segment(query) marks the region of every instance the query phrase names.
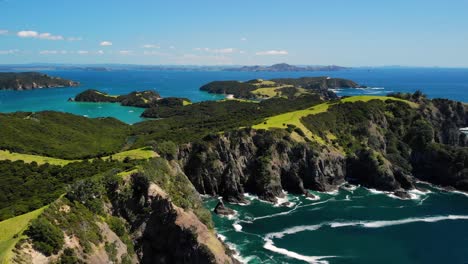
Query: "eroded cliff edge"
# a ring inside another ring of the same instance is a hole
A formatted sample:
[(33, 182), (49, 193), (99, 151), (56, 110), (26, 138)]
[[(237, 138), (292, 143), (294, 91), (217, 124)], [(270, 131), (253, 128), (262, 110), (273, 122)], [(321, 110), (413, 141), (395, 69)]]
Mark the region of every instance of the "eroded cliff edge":
[(283, 195), (283, 190), (296, 194), (307, 194), (307, 189), (319, 191), (331, 191), (348, 182), (394, 193), (401, 198), (410, 198), (406, 190), (415, 188), (415, 181), (422, 180), (447, 187), (468, 191), (468, 161), (467, 136), (459, 131), (459, 127), (466, 127), (468, 123), (467, 107), (463, 103), (446, 100), (430, 100), (417, 96), (411, 100), (418, 105), (395, 100), (346, 103), (332, 105), (327, 112), (302, 118), (302, 123), (313, 133), (323, 139), (322, 143), (312, 142), (304, 135), (303, 141), (292, 134), (298, 128), (259, 130), (248, 128), (206, 137), (200, 141), (182, 146), (179, 150), (178, 157), (188, 177), (200, 193), (221, 196), (229, 202), (245, 202), (244, 193), (256, 194), (263, 200), (274, 201)]

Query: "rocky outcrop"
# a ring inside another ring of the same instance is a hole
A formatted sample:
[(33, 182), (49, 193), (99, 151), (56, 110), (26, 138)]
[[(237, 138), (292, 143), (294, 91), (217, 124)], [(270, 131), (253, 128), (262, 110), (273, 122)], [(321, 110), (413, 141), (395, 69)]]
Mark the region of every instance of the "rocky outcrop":
[(152, 211), (148, 218), (138, 229), (137, 233), (141, 234), (137, 239), (139, 245), (137, 251), (142, 263), (233, 263), (233, 259), (224, 253), (226, 249), (222, 243), (215, 237), (214, 233), (207, 228), (192, 212), (187, 212), (173, 204), (164, 192), (156, 185), (149, 185), (148, 197)]
[(219, 215), (223, 215), (227, 216), (230, 215), (234, 215), (235, 213), (235, 211), (233, 209), (226, 207), (222, 200), (220, 200), (216, 206), (214, 210), (215, 213)]
[(23, 72), (19, 73), (9, 72), (4, 73), (0, 73), (0, 90), (19, 90), (17, 91), (27, 90), (47, 88), (62, 87), (74, 87), (79, 85), (79, 82), (63, 79), (58, 77), (54, 77), (44, 74), (36, 72)]
[[(131, 231), (137, 256), (140, 263), (217, 263), (221, 264), (238, 262), (228, 254), (228, 249), (216, 236), (214, 230), (208, 228), (191, 209), (184, 209), (175, 205), (172, 201), (172, 197), (168, 194), (158, 185), (137, 172), (131, 176), (127, 182), (116, 190), (116, 197), (112, 198), (114, 214), (123, 217), (131, 227)], [(180, 171), (177, 167), (170, 170)], [(132, 195), (125, 195), (126, 191)]]

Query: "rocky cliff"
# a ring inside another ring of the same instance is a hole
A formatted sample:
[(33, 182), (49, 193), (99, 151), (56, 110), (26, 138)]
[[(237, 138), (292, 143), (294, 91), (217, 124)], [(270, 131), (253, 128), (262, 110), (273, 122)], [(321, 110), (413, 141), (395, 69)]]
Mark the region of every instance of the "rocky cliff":
[(34, 224), (26, 231), (27, 237), (18, 243), (12, 259), (16, 263), (188, 263), (217, 263), (221, 264), (238, 263), (231, 255), (230, 251), (216, 236), (212, 225), (210, 213), (203, 206), (200, 197), (181, 170), (176, 162), (169, 163), (162, 159), (156, 159), (130, 172), (105, 174), (101, 180), (83, 180), (74, 185), (66, 195), (55, 202), (39, 217), (40, 222), (49, 227), (43, 229)]

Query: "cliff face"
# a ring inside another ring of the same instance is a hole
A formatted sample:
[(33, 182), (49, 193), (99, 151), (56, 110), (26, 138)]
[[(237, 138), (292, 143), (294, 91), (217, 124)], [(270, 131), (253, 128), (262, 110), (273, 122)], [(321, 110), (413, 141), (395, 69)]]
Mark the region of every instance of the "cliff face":
[(432, 99), (432, 103), (426, 104), (422, 111), (424, 115), (431, 123), (435, 129), (435, 142), (455, 146), (460, 146), (464, 147), (468, 146), (468, 136), (460, 132), (459, 129), (464, 127), (468, 127), (468, 107), (466, 104), (446, 99)]
[(264, 200), (275, 201), (277, 197), (283, 196), (282, 190), (297, 194), (304, 194), (306, 189), (311, 189), (323, 191), (329, 191), (335, 189), (340, 184), (344, 182), (345, 170), (345, 159), (343, 155), (333, 151), (325, 150), (320, 152), (304, 144), (295, 144), (284, 131), (271, 132), (248, 130), (242, 130), (213, 138), (197, 144), (190, 144), (183, 147), (179, 153), (179, 158), (185, 166), (184, 170), (191, 181), (200, 193), (214, 195), (220, 195), (230, 202), (245, 202), (243, 194), (247, 192), (257, 194)]

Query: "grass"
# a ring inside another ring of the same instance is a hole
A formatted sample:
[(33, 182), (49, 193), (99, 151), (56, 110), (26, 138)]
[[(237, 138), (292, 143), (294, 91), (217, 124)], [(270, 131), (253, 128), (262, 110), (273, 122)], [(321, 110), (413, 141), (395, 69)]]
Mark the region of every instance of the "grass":
[(191, 105), (192, 103), (192, 102), (185, 100), (183, 100), (182, 104), (183, 102), (183, 106)]
[[(40, 165), (47, 163), (53, 165), (64, 166), (70, 163), (75, 162), (79, 162), (83, 160), (68, 160), (48, 157), (44, 156), (27, 154), (17, 153), (6, 150), (0, 150), (0, 160), (7, 160), (16, 161), (21, 160), (26, 163), (30, 163), (35, 162)], [(106, 156), (101, 159), (107, 160), (111, 157), (116, 160), (122, 161), (126, 158), (135, 159), (147, 159), (159, 156), (155, 152), (150, 149), (142, 148), (138, 148), (140, 149), (135, 149), (117, 153), (113, 155)]]
[[(126, 158), (135, 159), (141, 160), (139, 159), (148, 159), (159, 156), (152, 149), (148, 148), (138, 148), (140, 149), (135, 149), (122, 152), (111, 155), (114, 160), (117, 160), (122, 161)], [(106, 160), (110, 158), (110, 156), (107, 156), (102, 158)]]
[[(325, 144), (325, 141), (317, 135), (314, 134), (310, 131), (302, 124), (301, 119), (302, 118), (309, 115), (313, 115), (321, 113), (326, 112), (330, 106), (337, 103), (323, 103), (307, 109), (290, 112), (274, 116), (265, 119), (263, 123), (253, 126), (253, 128), (258, 129), (282, 128), (286, 128), (288, 124), (294, 125), (302, 130), (309, 139), (314, 140), (322, 144)], [(360, 101), (367, 102), (375, 99), (384, 101), (388, 100), (392, 100), (401, 101), (407, 103), (414, 108), (419, 106), (415, 103), (411, 102), (398, 98), (389, 97), (385, 96), (352, 96), (340, 100), (339, 102), (345, 103), (346, 102), (355, 102)]]
[(279, 91), (278, 90), (282, 88), (291, 87), (293, 86), (289, 85), (284, 85), (282, 86), (271, 87), (263, 88), (259, 88), (255, 90), (252, 91), (252, 93), (258, 96), (273, 97), (277, 96), (279, 92), (280, 95), (282, 93)]
[(21, 234), (27, 228), (30, 221), (38, 217), (48, 206), (45, 206), (34, 211), (12, 218), (0, 222), (0, 264), (5, 264), (10, 263), (11, 252), (16, 243), (22, 238)]
[(7, 150), (0, 150), (0, 160), (7, 160), (16, 161), (21, 160), (25, 162), (26, 163), (30, 163), (35, 162), (39, 164), (40, 165), (48, 163), (48, 164), (55, 165), (64, 166), (70, 163), (79, 161), (81, 160), (69, 160), (54, 158), (43, 156), (38, 155), (24, 154), (11, 152)]

